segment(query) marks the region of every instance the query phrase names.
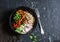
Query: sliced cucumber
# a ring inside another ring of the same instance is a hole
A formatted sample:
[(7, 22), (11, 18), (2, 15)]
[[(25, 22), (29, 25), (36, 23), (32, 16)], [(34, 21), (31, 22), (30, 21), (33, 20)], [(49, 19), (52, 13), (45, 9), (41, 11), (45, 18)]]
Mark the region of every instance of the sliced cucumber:
[(17, 32), (20, 34), (25, 34), (23, 31), (25, 27), (25, 24), (23, 24), (14, 31)]

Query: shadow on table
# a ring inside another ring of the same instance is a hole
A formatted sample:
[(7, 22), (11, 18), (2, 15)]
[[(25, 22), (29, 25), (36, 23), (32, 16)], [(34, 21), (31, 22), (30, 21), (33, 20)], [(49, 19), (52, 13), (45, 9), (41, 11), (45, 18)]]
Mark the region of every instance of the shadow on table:
[(12, 10), (8, 10), (3, 13), (4, 15), (2, 20), (3, 24), (3, 31), (5, 34), (12, 35), (17, 35), (17, 33), (16, 33), (12, 30), (11, 29), (9, 25), (9, 17), (11, 14), (13, 10), (12, 8)]

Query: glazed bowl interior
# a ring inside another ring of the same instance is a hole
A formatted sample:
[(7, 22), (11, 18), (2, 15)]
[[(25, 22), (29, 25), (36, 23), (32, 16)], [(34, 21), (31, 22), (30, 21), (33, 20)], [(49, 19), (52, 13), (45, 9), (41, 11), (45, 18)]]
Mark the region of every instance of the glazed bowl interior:
[[(34, 27), (35, 29), (38, 21), (37, 18), (37, 16), (35, 10), (28, 7), (21, 6), (23, 7), (19, 7), (15, 9), (14, 10), (11, 14), (9, 18), (9, 20), (10, 28), (14, 31), (15, 31), (12, 25), (13, 21), (14, 13), (15, 15), (16, 11), (20, 10), (20, 9), (24, 11), (27, 11), (32, 14), (35, 20), (34, 23), (33, 27), (31, 31), (33, 31)], [(28, 31), (28, 33), (29, 33), (29, 32)]]

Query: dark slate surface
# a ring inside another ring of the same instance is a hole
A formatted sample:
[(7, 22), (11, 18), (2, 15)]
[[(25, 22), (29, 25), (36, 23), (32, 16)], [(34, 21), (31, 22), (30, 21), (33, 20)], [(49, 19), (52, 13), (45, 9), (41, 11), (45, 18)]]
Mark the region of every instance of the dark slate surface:
[[(17, 35), (13, 32), (9, 30), (11, 29), (7, 29), (9, 28), (8, 22), (8, 18), (6, 17), (10, 17), (9, 16), (12, 11), (12, 9), (14, 9), (20, 6), (25, 6), (33, 8), (38, 8), (41, 16), (41, 20), (43, 28), (45, 32), (45, 34), (43, 35), (40, 34), (40, 31), (38, 25), (37, 26), (33, 31), (32, 33), (35, 33), (37, 36), (38, 41), (36, 42), (60, 42), (60, 0), (0, 0), (0, 42), (33, 42), (29, 39), (28, 35), (29, 37), (29, 34), (25, 35)], [(6, 27), (6, 25), (7, 25), (7, 26)]]

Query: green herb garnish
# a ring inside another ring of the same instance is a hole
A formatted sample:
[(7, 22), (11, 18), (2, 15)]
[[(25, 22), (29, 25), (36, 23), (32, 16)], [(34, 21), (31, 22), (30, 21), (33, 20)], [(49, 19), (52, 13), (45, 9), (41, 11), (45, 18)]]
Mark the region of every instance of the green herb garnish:
[(30, 37), (29, 35), (30, 39), (33, 39), (33, 36), (30, 35)]
[(15, 22), (19, 19), (21, 19), (21, 15), (16, 13), (14, 17), (13, 18)]
[(31, 34), (29, 37), (32, 41), (33, 42), (37, 42), (37, 36), (35, 34)]

